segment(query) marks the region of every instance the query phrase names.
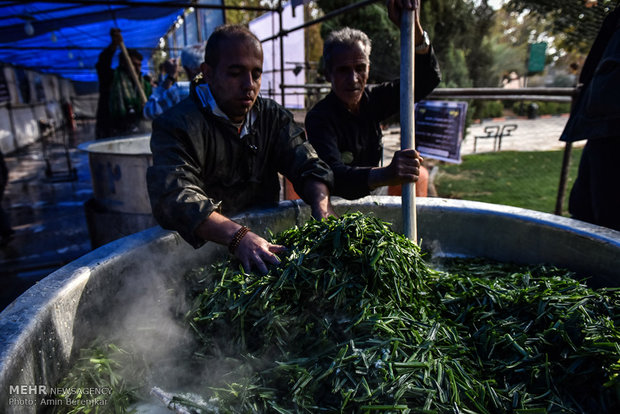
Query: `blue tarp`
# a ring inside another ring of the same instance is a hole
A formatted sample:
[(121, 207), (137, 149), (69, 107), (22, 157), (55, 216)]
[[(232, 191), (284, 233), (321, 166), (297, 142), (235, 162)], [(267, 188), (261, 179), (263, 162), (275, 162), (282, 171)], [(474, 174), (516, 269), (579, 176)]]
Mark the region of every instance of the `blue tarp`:
[[(176, 4), (189, 4), (189, 1), (153, 0), (141, 0), (139, 6), (133, 5), (128, 0), (126, 5), (119, 5), (118, 1), (108, 4), (101, 0), (59, 0), (58, 2), (44, 1), (0, 1), (0, 62), (28, 68), (41, 72), (55, 74), (75, 81), (88, 82), (97, 81), (95, 66), (99, 53), (110, 43), (110, 28), (120, 27), (126, 48), (137, 48), (144, 55), (142, 73), (156, 72), (147, 66), (147, 60), (159, 45), (160, 41), (176, 23), (184, 9)], [(196, 10), (202, 23), (202, 38), (206, 39), (215, 27), (224, 22), (224, 12), (220, 9), (200, 9)], [(224, 0), (200, 0), (200, 4), (222, 5)], [(196, 17), (192, 14), (192, 23), (194, 28)], [(189, 40), (197, 38), (197, 34), (193, 33)], [(184, 43), (176, 46), (183, 47)]]

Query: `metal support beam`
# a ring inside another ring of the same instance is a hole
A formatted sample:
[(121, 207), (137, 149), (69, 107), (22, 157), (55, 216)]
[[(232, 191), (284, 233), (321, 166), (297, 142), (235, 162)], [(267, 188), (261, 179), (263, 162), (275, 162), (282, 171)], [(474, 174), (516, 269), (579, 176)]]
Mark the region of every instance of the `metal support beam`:
[[(280, 34), (283, 34), (279, 37), (280, 65), (280, 85), (283, 85), (285, 80), (284, 71), (284, 42), (283, 15), (283, 11), (282, 0), (279, 0), (278, 7), (278, 12), (279, 26)], [(285, 108), (285, 90), (282, 88), (280, 88), (281, 92), (281, 105)]]
[[(400, 43), (401, 52), (400, 73), (400, 114), (401, 136), (401, 150), (410, 149), (415, 148), (414, 89), (415, 58), (414, 45), (414, 32), (415, 12), (411, 10), (403, 10), (400, 31), (401, 40)], [(403, 232), (406, 237), (417, 243), (417, 221), (415, 195), (415, 183), (402, 183), (402, 202)]]
[(514, 89), (502, 88), (443, 88), (435, 89), (432, 93), (433, 96), (440, 96), (461, 97), (464, 95), (479, 97), (491, 95), (501, 96), (516, 95), (547, 96), (573, 96), (575, 88), (571, 87), (556, 87), (554, 88), (518, 88)]
[(287, 30), (283, 30), (279, 33), (270, 37), (261, 40), (261, 42), (264, 42), (272, 40), (280, 36), (285, 36), (289, 33), (302, 29), (332, 18), (343, 13), (378, 2), (380, 0), (365, 0), (360, 2), (349, 5), (333, 11), (319, 18), (306, 22), (303, 24), (292, 28)]
[(125, 0), (37, 0), (37, 2), (44, 3), (69, 4), (75, 4), (89, 6), (97, 5), (114, 6), (114, 5), (135, 7), (142, 6), (173, 9), (193, 7), (195, 9), (224, 9), (248, 11), (276, 11), (277, 9), (269, 7), (257, 6), (231, 6), (221, 5), (201, 4), (195, 3), (192, 1), (169, 1), (159, 2), (144, 0), (137, 0), (133, 1)]
[(570, 142), (566, 142), (564, 151), (559, 184), (554, 213), (556, 215), (563, 215), (563, 207), (567, 183), (568, 181), (568, 173), (571, 165), (572, 143)]
[[(566, 142), (563, 155), (563, 158), (559, 183), (555, 209), (554, 213), (561, 216), (563, 213), (563, 207), (566, 189), (571, 162), (572, 148), (572, 142)], [(572, 112), (577, 101), (577, 98), (581, 91), (582, 86), (581, 84), (573, 89), (571, 111)]]

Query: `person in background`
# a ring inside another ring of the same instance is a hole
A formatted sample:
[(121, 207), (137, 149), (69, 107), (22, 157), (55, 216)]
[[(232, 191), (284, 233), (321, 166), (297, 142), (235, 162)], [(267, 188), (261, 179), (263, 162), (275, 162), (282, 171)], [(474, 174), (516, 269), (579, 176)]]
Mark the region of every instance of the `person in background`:
[(158, 66), (158, 71), (157, 78), (155, 83), (158, 85), (161, 85), (165, 79), (167, 75), (164, 67), (165, 62), (161, 62)]
[[(355, 199), (368, 195), (378, 187), (414, 182), (422, 175), (426, 178), (426, 182), (418, 186), (422, 192), (416, 191), (418, 195), (426, 195), (428, 173), (421, 165), (421, 159), (415, 149), (397, 150), (390, 164), (384, 167), (378, 167), (382, 157), (382, 139), (381, 122), (399, 112), (400, 104), (400, 84), (398, 80), (370, 87), (366, 85), (369, 76), (371, 41), (365, 33), (356, 29), (344, 28), (330, 34), (324, 44), (323, 54), (326, 78), (331, 84), (331, 92), (306, 114), (305, 125), (309, 139), (319, 155), (333, 170), (335, 178), (334, 195), (349, 199)], [(420, 101), (440, 83), (439, 68), (427, 34), (422, 27), (416, 10), (415, 29), (416, 64), (415, 69), (415, 100)], [(388, 10), (391, 20), (399, 27), (402, 8), (419, 10), (419, 6), (408, 0), (389, 0)]]
[(8, 182), (8, 170), (2, 151), (0, 151), (0, 247), (5, 246), (10, 242), (13, 237), (15, 233), (10, 224), (9, 216), (3, 209), (1, 204), (6, 186)]
[(152, 120), (156, 117), (160, 115), (167, 109), (171, 107), (180, 101), (180, 96), (179, 89), (177, 85), (177, 80), (178, 66), (175, 59), (170, 59), (162, 63), (162, 68), (165, 75), (160, 81), (157, 87), (155, 88), (144, 106), (143, 115), (146, 119)]
[(281, 187), (278, 172), (291, 181), (296, 191), (311, 208), (312, 214), (318, 220), (334, 214), (329, 196), (333, 178), (331, 170), (318, 156), (305, 137), (304, 129), (295, 124), (292, 114), (274, 101), (259, 96), (262, 75), (263, 53), (261, 44), (257, 37), (242, 25), (224, 25), (217, 28), (207, 40), (201, 77), (196, 77), (192, 83), (190, 99), (184, 99), (154, 120), (151, 141), (153, 164), (147, 171), (147, 185), (154, 217), (163, 228), (177, 231), (183, 239), (196, 248), (208, 241), (226, 245), (247, 271), (255, 269), (265, 274), (268, 265), (280, 263), (277, 254), (285, 250), (284, 246), (274, 245), (228, 217), (251, 208), (278, 206)]
[(617, 96), (620, 85), (620, 67), (617, 63), (620, 59), (620, 5), (616, 7), (605, 19), (582, 68), (579, 80), (580, 84), (580, 92), (560, 139), (561, 141), (572, 142), (587, 139), (580, 161), (577, 177), (570, 192), (569, 203), (569, 212), (573, 218), (620, 231), (620, 171), (617, 164), (617, 156), (620, 152), (620, 101)]
[(127, 49), (131, 62), (127, 62), (122, 52), (119, 58), (119, 65), (116, 69), (112, 69), (112, 60), (117, 49), (123, 41), (120, 29), (114, 28), (110, 30), (111, 42), (100, 54), (96, 66), (99, 83), (99, 95), (96, 119), (96, 135), (98, 139), (102, 138), (146, 132), (148, 128), (142, 115), (143, 106), (137, 86), (134, 82), (130, 73), (129, 65), (132, 65), (140, 80), (144, 92), (147, 98), (151, 94), (152, 88), (151, 83), (141, 75), (142, 56), (136, 49)]
[(157, 87), (157, 83), (155, 79), (154, 79), (149, 75), (143, 75), (144, 79), (151, 85), (151, 89)]
[(189, 96), (190, 90), (190, 82), (197, 76), (201, 76), (201, 66), (203, 59), (205, 46), (204, 42), (186, 47), (182, 50), (180, 59), (188, 81), (178, 81), (178, 65), (176, 59), (170, 59), (162, 63), (162, 70), (165, 75), (160, 82), (160, 85), (155, 89), (144, 107), (144, 117), (148, 119), (152, 120), (177, 103), (181, 100)]

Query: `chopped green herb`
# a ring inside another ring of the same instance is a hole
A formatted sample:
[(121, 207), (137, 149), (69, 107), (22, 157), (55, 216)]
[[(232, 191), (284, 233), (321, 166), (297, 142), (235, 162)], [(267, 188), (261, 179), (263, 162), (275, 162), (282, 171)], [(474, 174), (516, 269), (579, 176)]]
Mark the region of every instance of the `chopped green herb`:
[(185, 318), (199, 345), (194, 353), (196, 372), (189, 371), (185, 374), (198, 380), (189, 393), (173, 396), (174, 405), (198, 413), (316, 413), (320, 412), (373, 413), (620, 413), (620, 371), (619, 290), (611, 288), (593, 290), (568, 271), (545, 265), (522, 266), (477, 259), (451, 259), (430, 267), (418, 246), (390, 229), (388, 224), (372, 216), (352, 213), (338, 219), (312, 220), (274, 236), (274, 242), (290, 248), (280, 264), (265, 275), (245, 274), (236, 262), (225, 261), (188, 273), (187, 278), (193, 285), (193, 305)]

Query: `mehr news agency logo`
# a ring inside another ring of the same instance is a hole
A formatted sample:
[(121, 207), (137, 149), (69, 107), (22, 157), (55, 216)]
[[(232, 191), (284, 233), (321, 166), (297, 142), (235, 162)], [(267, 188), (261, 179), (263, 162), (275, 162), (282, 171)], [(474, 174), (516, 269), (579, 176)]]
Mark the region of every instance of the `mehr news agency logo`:
[(79, 388), (50, 387), (46, 385), (9, 385), (9, 395), (8, 406), (103, 406), (107, 404), (107, 398), (112, 394), (112, 389), (107, 387)]

